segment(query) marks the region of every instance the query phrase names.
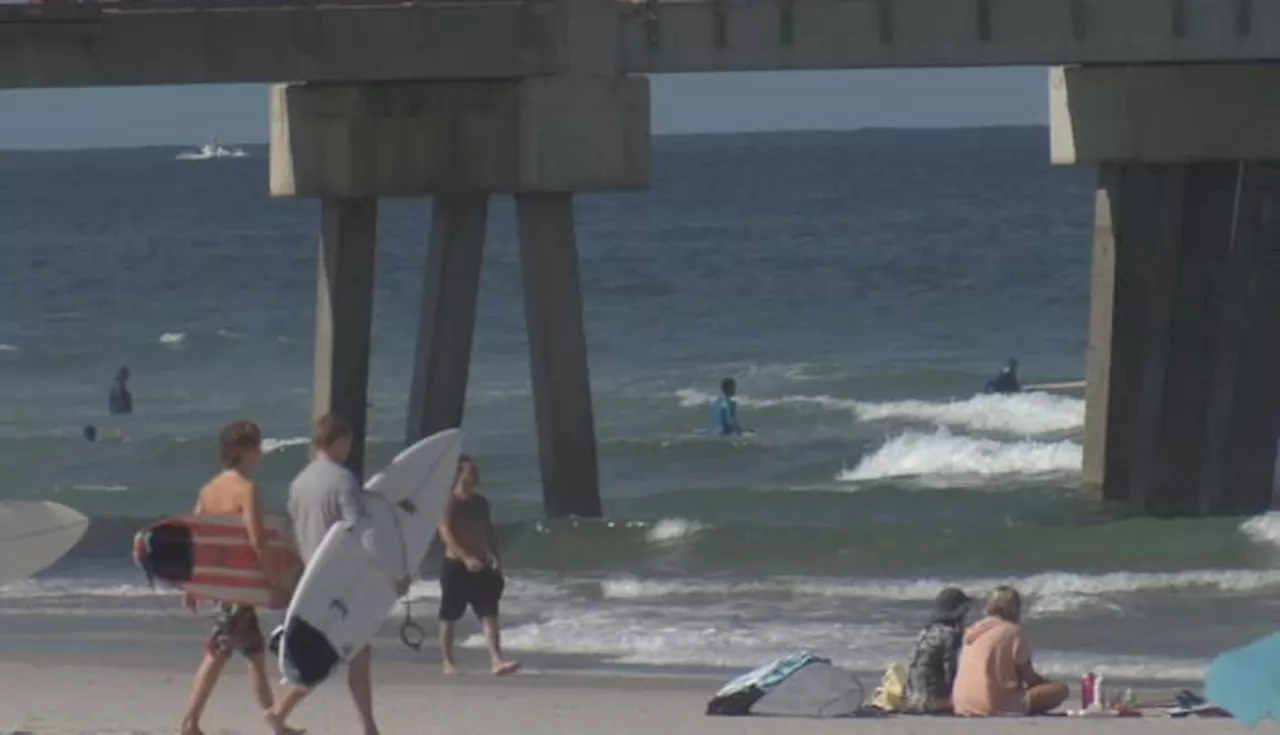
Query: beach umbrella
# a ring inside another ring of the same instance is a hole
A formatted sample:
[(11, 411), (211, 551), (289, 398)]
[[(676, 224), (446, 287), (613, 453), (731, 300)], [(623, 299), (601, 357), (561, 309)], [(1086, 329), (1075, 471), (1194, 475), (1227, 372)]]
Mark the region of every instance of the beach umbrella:
[(1248, 729), (1253, 729), (1265, 718), (1279, 719), (1280, 709), (1280, 631), (1220, 654), (1211, 663), (1206, 676), (1206, 699), (1228, 712)]

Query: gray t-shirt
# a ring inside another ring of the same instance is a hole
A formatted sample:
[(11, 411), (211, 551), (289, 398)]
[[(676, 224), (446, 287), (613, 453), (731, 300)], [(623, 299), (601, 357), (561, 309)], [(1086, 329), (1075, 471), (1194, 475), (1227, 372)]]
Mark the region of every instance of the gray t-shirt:
[(288, 507), (299, 552), (305, 562), (309, 562), (330, 527), (341, 521), (354, 521), (365, 515), (361, 495), (363, 491), (355, 475), (343, 466), (327, 459), (320, 459), (310, 463), (290, 484)]

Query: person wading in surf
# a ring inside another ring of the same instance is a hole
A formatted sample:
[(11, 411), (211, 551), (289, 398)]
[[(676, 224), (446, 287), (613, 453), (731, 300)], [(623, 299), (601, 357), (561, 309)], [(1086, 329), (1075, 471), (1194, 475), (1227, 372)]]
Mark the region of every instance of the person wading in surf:
[(519, 669), (519, 662), (504, 659), (501, 652), (498, 616), (500, 599), (505, 587), (488, 501), (478, 492), (479, 478), (478, 468), (470, 457), (464, 455), (459, 458), (458, 469), (452, 493), (439, 524), (439, 534), (447, 547), (440, 574), (441, 598), (439, 613), (443, 671), (448, 674), (458, 673), (453, 653), (454, 627), (469, 605), (481, 621), (491, 660), (491, 671), (497, 675), (507, 675)]
[[(262, 432), (255, 423), (238, 421), (225, 426), (219, 437), (219, 449), (222, 471), (202, 488), (193, 513), (197, 515), (239, 515), (243, 517), (248, 537), (269, 584), (276, 590), (280, 590), (280, 571), (272, 567), (266, 554), (266, 534), (263, 527), (260, 492), (249, 476), (261, 459)], [(248, 660), (251, 686), (261, 708), (268, 713), (273, 705), (273, 698), (266, 671), (264, 638), (254, 609), (249, 606), (220, 602), (218, 617), (205, 645), (205, 656), (196, 673), (192, 693), (180, 727), (181, 735), (200, 735), (199, 721), (223, 669), (235, 650), (241, 652)], [(197, 607), (196, 598), (185, 594), (184, 601), (194, 613)]]
[[(331, 526), (342, 521), (354, 522), (365, 516), (361, 485), (357, 477), (344, 465), (351, 452), (353, 435), (349, 423), (335, 414), (327, 414), (316, 420), (313, 435), (313, 459), (294, 480), (289, 489), (289, 511), (300, 556), (308, 563)], [(366, 645), (348, 661), (348, 685), (365, 735), (377, 735), (378, 729), (374, 718), (370, 646)], [(289, 715), (308, 693), (307, 689), (295, 686), (286, 691), (276, 707), (266, 713), (266, 721), (276, 734), (296, 732), (285, 725)], [(407, 575), (394, 582), (397, 595), (405, 595), (411, 579)]]

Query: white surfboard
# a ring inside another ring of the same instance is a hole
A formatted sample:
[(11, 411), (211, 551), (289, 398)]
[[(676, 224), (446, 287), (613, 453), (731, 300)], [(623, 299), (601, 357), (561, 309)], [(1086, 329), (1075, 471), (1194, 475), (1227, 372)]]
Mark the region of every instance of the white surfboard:
[(285, 615), (278, 650), (280, 669), (292, 684), (314, 688), (369, 641), (383, 623), (397, 598), (393, 581), (405, 575), (415, 577), (433, 539), (455, 477), (462, 440), (462, 430), (450, 429), (430, 436), (401, 452), (384, 471), (367, 481), (364, 503), (368, 517), (357, 523), (339, 523), (329, 530), (304, 572)]
[(52, 565), (73, 548), (83, 537), (89, 522), (84, 515), (64, 505), (48, 501), (0, 501), (0, 585), (25, 579)]

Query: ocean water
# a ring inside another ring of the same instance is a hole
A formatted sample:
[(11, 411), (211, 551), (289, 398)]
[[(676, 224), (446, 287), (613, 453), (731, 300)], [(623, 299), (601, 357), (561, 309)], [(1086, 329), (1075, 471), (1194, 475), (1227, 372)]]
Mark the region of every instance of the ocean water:
[[(1280, 588), (1280, 517), (1165, 521), (1133, 518), (1078, 497), (1083, 403), (1079, 394), (974, 395), (1006, 358), (1017, 355), (1028, 383), (1080, 379), (1086, 342), (1093, 173), (1049, 166), (1045, 129), (657, 137), (652, 191), (579, 199), (579, 245), (607, 520), (542, 522), (512, 209), (501, 199), (492, 212), (465, 427), (508, 546), (507, 646), (515, 652), (586, 653), (621, 664), (739, 668), (802, 647), (869, 670), (905, 656), (939, 586), (954, 582), (977, 594), (1011, 581), (1031, 596), (1030, 628), (1042, 668), (1070, 674), (1085, 668), (1148, 678), (1197, 678), (1212, 653), (1273, 628)], [(215, 433), (228, 419), (253, 418), (270, 436), (261, 482), (279, 508), (289, 477), (305, 462), (318, 206), (268, 198), (264, 149), (251, 147), (243, 159), (177, 160), (175, 148), (0, 154), (0, 498), (48, 498), (76, 507), (94, 519), (84, 542), (57, 566), (33, 580), (0, 588), (0, 616), (107, 615), (139, 629), (173, 606), (172, 592), (152, 591), (128, 560), (128, 538), (146, 520), (190, 508), (195, 490), (216, 468)], [(401, 444), (430, 212), (422, 200), (387, 202), (381, 213), (369, 466), (388, 461)], [(737, 442), (703, 436), (711, 400), (723, 376), (739, 380), (742, 422), (759, 433)], [(132, 368), (136, 416), (106, 417), (106, 384), (122, 363)], [(87, 422), (128, 438), (89, 444), (79, 437)], [(411, 595), (426, 611), (437, 596), (430, 570)]]

